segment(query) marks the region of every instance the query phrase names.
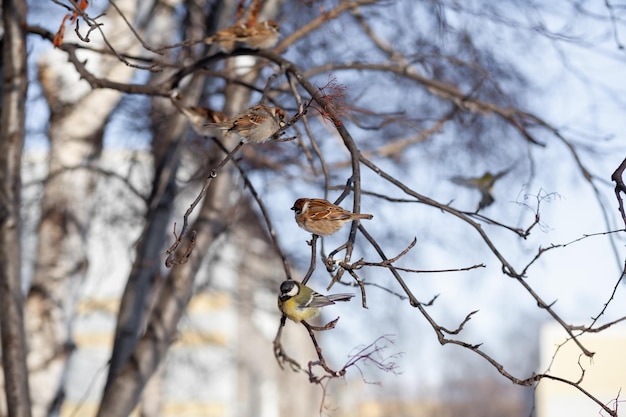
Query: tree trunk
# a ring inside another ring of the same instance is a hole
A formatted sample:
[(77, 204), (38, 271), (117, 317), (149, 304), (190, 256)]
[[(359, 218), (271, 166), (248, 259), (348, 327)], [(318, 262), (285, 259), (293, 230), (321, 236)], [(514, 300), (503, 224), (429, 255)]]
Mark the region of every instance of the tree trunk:
[(222, 231), (223, 224), (220, 219), (226, 218), (233, 208), (229, 206), (222, 206), (223, 197), (228, 195), (228, 190), (232, 189), (232, 176), (226, 173), (217, 177), (210, 186), (197, 218), (189, 229), (197, 232), (194, 249), (186, 263), (174, 266), (166, 279), (158, 300), (151, 314), (144, 333), (136, 345), (130, 357), (116, 373), (105, 390), (97, 417), (125, 417), (131, 412), (137, 403), (145, 385), (162, 361), (177, 332), (177, 326), (191, 296), (195, 277), (209, 246)]
[[(161, 273), (164, 242), (171, 238), (171, 217), (177, 190), (176, 181), (185, 131), (188, 126), (184, 117), (169, 103), (160, 98), (156, 98), (152, 100), (153, 110), (153, 127), (152, 153), (155, 174), (145, 219), (145, 227), (137, 247), (135, 259), (120, 304), (113, 348), (106, 387), (112, 383), (120, 369), (130, 357), (145, 328), (155, 301), (161, 288), (163, 277)], [(172, 14), (173, 9), (168, 9), (160, 13), (155, 14), (149, 19), (152, 36), (151, 41), (157, 44), (167, 43), (175, 27), (177, 19)], [(183, 93), (188, 100), (198, 100), (203, 87), (205, 77), (194, 76)], [(192, 21), (185, 29), (186, 36), (194, 40), (207, 35), (203, 32), (203, 22), (192, 22), (202, 17), (198, 13), (188, 17)], [(151, 78), (156, 85), (160, 82), (159, 73)], [(180, 55), (173, 60), (185, 60)]]
[[(49, 172), (44, 188), (35, 268), (26, 303), (27, 318), (26, 327), (29, 338), (29, 352), (28, 361), (31, 377), (34, 416), (41, 417), (58, 412), (64, 396), (64, 377), (68, 358), (74, 348), (71, 331), (78, 295), (88, 269), (88, 235), (95, 205), (96, 164), (101, 154), (104, 128), (122, 96), (120, 92), (104, 89), (92, 90), (86, 81), (81, 81), (73, 66), (67, 62), (67, 54), (58, 50), (52, 50), (39, 62), (39, 76), (51, 112), (49, 132), (50, 147)], [(104, 57), (99, 54), (89, 52), (80, 56), (96, 74), (122, 82), (130, 82), (135, 70), (115, 57)], [(109, 40), (120, 53), (132, 51), (138, 42), (126, 33), (126, 25), (118, 12), (111, 8), (107, 13), (104, 29)], [(116, 2), (128, 20), (133, 21), (137, 4), (135, 0)], [(92, 43), (101, 43), (94, 33)], [(67, 32), (66, 39), (74, 33)]]
[(7, 409), (9, 417), (27, 417), (31, 416), (26, 361), (26, 347), (24, 325), (22, 284), (21, 279), (20, 195), (21, 179), (20, 172), (24, 133), (25, 107), (27, 84), (26, 57), (26, 37), (24, 29), (27, 8), (24, 0), (3, 0), (2, 11), (4, 31), (2, 53), (2, 103), (0, 121), (0, 170), (2, 177), (0, 184), (0, 311), (2, 358)]

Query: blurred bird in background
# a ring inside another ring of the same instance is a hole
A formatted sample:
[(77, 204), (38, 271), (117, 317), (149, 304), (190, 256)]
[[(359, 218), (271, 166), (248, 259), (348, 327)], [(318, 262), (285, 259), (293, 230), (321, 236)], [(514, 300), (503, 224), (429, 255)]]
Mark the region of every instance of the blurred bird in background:
[(180, 106), (181, 111), (189, 120), (195, 132), (202, 136), (219, 137), (223, 132), (223, 130), (214, 126), (216, 124), (222, 123), (230, 119), (224, 114), (224, 113), (204, 107), (190, 106)]
[(488, 171), (480, 177), (469, 177), (455, 176), (450, 179), (455, 184), (470, 188), (477, 189), (481, 194), (481, 199), (478, 205), (477, 212), (486, 207), (490, 206), (495, 200), (492, 193), (496, 181), (508, 174), (513, 169), (511, 167), (494, 174)]
[(279, 39), (279, 26), (277, 22), (273, 21), (263, 21), (250, 26), (242, 24), (234, 25), (221, 30), (211, 36), (206, 38), (204, 42), (210, 45), (215, 45), (220, 52), (229, 53), (237, 48), (245, 48), (258, 50), (261, 49), (269, 49), (276, 45)]

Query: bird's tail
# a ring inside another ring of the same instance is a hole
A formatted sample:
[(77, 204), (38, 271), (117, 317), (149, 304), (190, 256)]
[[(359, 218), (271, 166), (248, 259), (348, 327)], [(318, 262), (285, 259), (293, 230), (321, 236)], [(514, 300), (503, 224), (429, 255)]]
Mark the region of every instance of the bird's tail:
[(341, 294), (332, 294), (327, 296), (327, 298), (334, 302), (337, 301), (349, 301), (353, 296), (354, 298), (354, 294), (343, 293)]

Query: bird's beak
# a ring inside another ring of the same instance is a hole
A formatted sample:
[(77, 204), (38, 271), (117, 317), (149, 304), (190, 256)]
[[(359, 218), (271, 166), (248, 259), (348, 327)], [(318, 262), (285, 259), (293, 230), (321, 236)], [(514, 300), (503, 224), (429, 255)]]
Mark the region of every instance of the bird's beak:
[(296, 210), (296, 208), (294, 205), (292, 208), (291, 206), (291, 210)]

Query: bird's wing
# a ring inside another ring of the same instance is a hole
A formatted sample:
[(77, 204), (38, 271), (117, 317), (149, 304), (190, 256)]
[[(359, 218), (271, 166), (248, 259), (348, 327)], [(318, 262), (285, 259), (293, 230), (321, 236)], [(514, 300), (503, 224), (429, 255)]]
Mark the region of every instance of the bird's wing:
[(311, 298), (307, 306), (310, 307), (321, 307), (334, 304), (334, 302), (329, 298), (325, 296), (314, 291), (312, 294)]
[(511, 172), (514, 166), (511, 166), (493, 175), (494, 181), (494, 182), (499, 179)]
[(466, 177), (456, 176), (450, 177), (450, 181), (458, 185), (459, 185), (472, 188), (477, 188), (477, 185), (475, 179)]
[(350, 218), (351, 213), (344, 210), (339, 207), (333, 206), (327, 206), (313, 205), (313, 204), (309, 206), (308, 213), (313, 220), (345, 220)]
[(240, 126), (242, 130), (248, 130), (254, 127), (262, 124), (267, 118), (267, 114), (262, 110), (258, 110), (254, 108), (249, 109), (249, 113), (244, 113), (239, 115), (236, 119), (234, 125)]
[(317, 220), (328, 219), (331, 214), (331, 210), (330, 207), (310, 204), (308, 209), (307, 214), (309, 214), (312, 219)]

